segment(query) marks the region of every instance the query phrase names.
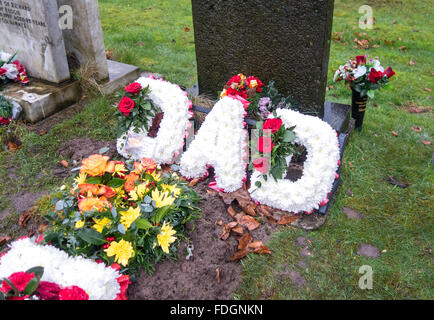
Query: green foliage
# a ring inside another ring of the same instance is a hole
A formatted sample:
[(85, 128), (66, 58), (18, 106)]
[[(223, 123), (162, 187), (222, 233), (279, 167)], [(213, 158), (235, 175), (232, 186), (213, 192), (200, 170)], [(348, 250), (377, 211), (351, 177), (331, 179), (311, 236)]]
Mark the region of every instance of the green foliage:
[(11, 102), (6, 99), (3, 95), (0, 95), (0, 117), (6, 118), (7, 119), (11, 117), (12, 115), (12, 110), (13, 106)]

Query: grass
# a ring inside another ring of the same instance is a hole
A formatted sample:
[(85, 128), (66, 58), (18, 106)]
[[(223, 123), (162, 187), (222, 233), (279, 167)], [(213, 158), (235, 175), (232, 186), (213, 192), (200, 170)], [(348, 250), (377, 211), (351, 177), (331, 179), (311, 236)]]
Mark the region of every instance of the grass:
[[(432, 107), (432, 93), (424, 90), (433, 88), (433, 64), (432, 7), (430, 1), (336, 0), (328, 85), (334, 86), (327, 93), (327, 100), (350, 104), (350, 92), (343, 85), (332, 82), (334, 70), (348, 58), (363, 53), (379, 56), (383, 64), (392, 66), (397, 73), (392, 89), (378, 92), (374, 101), (370, 101), (362, 133), (354, 133), (345, 152), (341, 187), (327, 222), (320, 230), (307, 233), (299, 229), (287, 228), (274, 235), (270, 244), (272, 256), (252, 255), (243, 260), (243, 280), (234, 297), (238, 299), (433, 299), (433, 290), (432, 219), (434, 170), (431, 161), (433, 146), (425, 146), (420, 140), (433, 141), (432, 112), (423, 114), (411, 114), (407, 112), (410, 105)], [(164, 74), (167, 79), (188, 87), (196, 82), (196, 68), (193, 30), (190, 0), (169, 1), (99, 0), (100, 10), (106, 46), (115, 60), (136, 65), (143, 70)], [(61, 158), (56, 152), (61, 141), (79, 137), (89, 137), (101, 140), (113, 140), (115, 136), (115, 122), (111, 115), (113, 98), (90, 94), (84, 110), (73, 118), (60, 123), (47, 134), (40, 136), (21, 125), (13, 128), (23, 141), (23, 148), (14, 153), (0, 151), (0, 212), (5, 209), (13, 213), (11, 218), (0, 221), (0, 235), (7, 234), (17, 238), (21, 232), (11, 227), (18, 222), (18, 216), (9, 200), (11, 196), (25, 190), (54, 192), (62, 183), (61, 179), (53, 177), (52, 170)], [(372, 30), (358, 30), (359, 6), (369, 4), (374, 10), (375, 24)], [(299, 235), (310, 239), (313, 256), (305, 259), (308, 267), (305, 271), (296, 266), (301, 259), (295, 240)], [(359, 269), (363, 265), (370, 265), (374, 272), (373, 290), (362, 290), (358, 287)], [(298, 271), (308, 282), (302, 289), (276, 275), (287, 269)], [(383, 252), (380, 258), (374, 259), (355, 254), (362, 243), (374, 244)], [(350, 220), (341, 210), (347, 206), (365, 215), (364, 220)], [(402, 189), (383, 181), (388, 175), (410, 184), (408, 188)], [(354, 38), (368, 40), (372, 48), (366, 49), (354, 48)], [(41, 213), (49, 204), (49, 197), (44, 197), (37, 205)], [(420, 134), (411, 130), (412, 125), (422, 127)], [(355, 194), (352, 198), (345, 192), (349, 189)], [(392, 136), (392, 131), (398, 132), (398, 137)], [(11, 169), (15, 176), (10, 178)]]

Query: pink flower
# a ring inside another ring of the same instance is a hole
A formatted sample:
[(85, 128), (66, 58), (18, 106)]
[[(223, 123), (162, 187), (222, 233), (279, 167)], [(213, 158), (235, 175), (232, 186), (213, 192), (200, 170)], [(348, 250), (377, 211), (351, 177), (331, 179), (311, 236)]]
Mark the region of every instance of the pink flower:
[[(8, 277), (8, 278), (20, 292), (24, 291), (27, 285), (35, 276), (33, 273), (17, 272)], [(6, 293), (10, 291), (12, 289), (9, 284), (5, 281), (3, 281), (2, 286), (0, 289), (1, 292)]]
[(43, 281), (41, 281), (37, 290), (36, 291), (36, 297), (37, 295), (40, 300), (59, 300), (59, 294), (61, 290), (60, 286), (54, 283)]
[(263, 174), (267, 173), (269, 169), (270, 165), (270, 161), (269, 159), (265, 157), (260, 157), (262, 158), (258, 158), (253, 161), (253, 165), (257, 171)]
[(82, 289), (76, 286), (71, 286), (64, 289), (59, 292), (59, 300), (89, 300), (89, 297), (87, 293)]
[(257, 145), (258, 150), (262, 153), (271, 153), (273, 148), (274, 148), (274, 144), (271, 137), (260, 137), (258, 141), (258, 147)]

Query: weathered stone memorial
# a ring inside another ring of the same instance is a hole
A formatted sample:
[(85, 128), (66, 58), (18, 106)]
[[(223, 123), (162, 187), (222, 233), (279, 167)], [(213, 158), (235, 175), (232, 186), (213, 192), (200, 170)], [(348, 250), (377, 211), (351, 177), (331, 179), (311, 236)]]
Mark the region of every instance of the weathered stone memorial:
[(100, 88), (103, 93), (110, 94), (124, 86), (138, 77), (140, 70), (136, 67), (112, 61), (106, 59), (104, 42), (97, 1), (79, 0), (0, 0), (0, 50), (12, 54), (17, 53), (17, 58), (26, 68), (31, 80), (30, 85), (26, 87), (16, 84), (11, 84), (7, 86), (2, 94), (18, 103), (23, 107), (25, 120), (32, 122), (37, 122), (64, 108), (76, 103), (81, 97), (81, 89), (79, 83), (71, 80), (71, 72), (76, 68), (90, 66), (95, 69), (95, 77), (100, 83)]
[(254, 0), (238, 1), (192, 0), (198, 72), (198, 88), (200, 93), (215, 95), (234, 74), (242, 73), (256, 76), (265, 82), (276, 81), (276, 86), (283, 94), (292, 96), (293, 100), (298, 102), (302, 112), (318, 115), (322, 119), (327, 112), (326, 117), (332, 118), (339, 131), (348, 121), (347, 112), (343, 112), (344, 119), (336, 119), (335, 115), (343, 116), (337, 105), (325, 104), (325, 99), (334, 4), (334, 0), (280, 0), (258, 1)]

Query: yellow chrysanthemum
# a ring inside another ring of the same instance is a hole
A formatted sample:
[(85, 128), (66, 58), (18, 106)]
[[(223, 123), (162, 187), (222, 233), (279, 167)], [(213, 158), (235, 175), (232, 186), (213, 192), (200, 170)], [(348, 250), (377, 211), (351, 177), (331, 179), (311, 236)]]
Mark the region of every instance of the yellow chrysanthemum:
[(152, 193), (152, 200), (155, 201), (157, 209), (158, 208), (160, 208), (172, 205), (176, 199), (171, 196), (170, 196), (168, 191), (164, 192), (160, 192), (158, 189), (154, 189), (154, 190)]
[(75, 227), (76, 229), (80, 229), (84, 227), (85, 223), (83, 220), (80, 220), (76, 222)]
[(76, 191), (78, 189), (79, 185), (84, 184), (86, 183), (87, 175), (85, 172), (80, 172), (79, 176), (77, 176), (74, 180), (74, 187), (71, 191), (72, 193)]
[(161, 173), (159, 173), (157, 174), (155, 170), (151, 175), (153, 178), (155, 182), (157, 182), (161, 181)]
[(112, 222), (111, 220), (105, 217), (102, 219), (93, 219), (95, 223), (95, 224), (92, 228), (99, 232), (99, 233), (103, 233), (102, 232), (104, 228), (104, 227), (109, 226)]
[(182, 190), (180, 189), (182, 188), (177, 188), (177, 185), (171, 185), (163, 184), (162, 186), (164, 191), (168, 191), (170, 195), (171, 195), (176, 198), (178, 197)]
[(175, 242), (177, 238), (173, 236), (177, 233), (176, 232), (170, 225), (165, 222), (162, 228), (161, 227), (161, 232), (157, 237), (158, 243), (161, 247), (164, 252), (168, 254), (170, 245), (171, 244)]
[(128, 265), (129, 259), (133, 257), (134, 256), (134, 252), (133, 247), (131, 243), (122, 239), (118, 242), (111, 242), (110, 247), (104, 250), (106, 253), (108, 257), (116, 256), (115, 257), (115, 262), (125, 267)]
[(128, 230), (137, 218), (140, 217), (140, 207), (135, 208), (131, 207), (130, 207), (128, 211), (122, 211), (120, 212), (121, 218), (121, 224), (124, 225), (126, 231), (127, 230)]
[(146, 182), (139, 185), (134, 190), (129, 193), (130, 197), (130, 199), (128, 200), (135, 201), (142, 200), (144, 196), (148, 190), (149, 183)]
[(125, 164), (116, 164), (114, 168), (113, 176), (117, 174), (118, 176), (122, 178), (126, 176), (127, 175), (123, 172), (127, 172), (127, 170), (125, 166)]

